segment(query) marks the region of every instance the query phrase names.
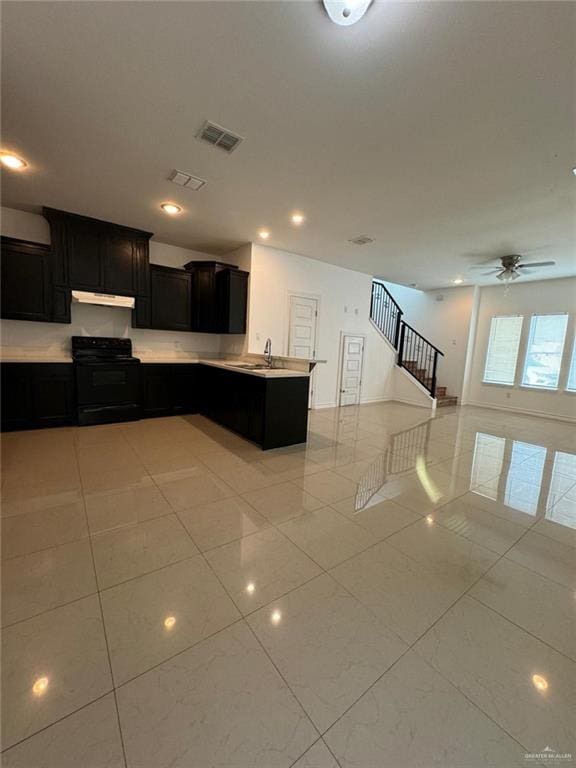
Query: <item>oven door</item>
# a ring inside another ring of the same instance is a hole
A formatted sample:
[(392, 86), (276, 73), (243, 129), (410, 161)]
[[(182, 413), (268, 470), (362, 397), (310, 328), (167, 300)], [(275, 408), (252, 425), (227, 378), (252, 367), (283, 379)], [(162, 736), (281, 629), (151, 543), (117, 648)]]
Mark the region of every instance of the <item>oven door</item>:
[(103, 361), (86, 363), (78, 362), (75, 367), (76, 373), (79, 424), (91, 424), (139, 418), (141, 405), (140, 367), (138, 363), (116, 363)]

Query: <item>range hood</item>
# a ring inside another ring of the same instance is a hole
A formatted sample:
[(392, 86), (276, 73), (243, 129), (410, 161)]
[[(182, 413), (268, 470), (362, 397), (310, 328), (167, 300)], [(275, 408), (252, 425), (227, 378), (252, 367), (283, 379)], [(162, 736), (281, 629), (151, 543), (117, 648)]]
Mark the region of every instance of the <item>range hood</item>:
[(107, 294), (101, 293), (82, 291), (72, 290), (72, 303), (78, 303), (117, 307), (133, 309), (135, 306), (135, 301), (134, 297)]

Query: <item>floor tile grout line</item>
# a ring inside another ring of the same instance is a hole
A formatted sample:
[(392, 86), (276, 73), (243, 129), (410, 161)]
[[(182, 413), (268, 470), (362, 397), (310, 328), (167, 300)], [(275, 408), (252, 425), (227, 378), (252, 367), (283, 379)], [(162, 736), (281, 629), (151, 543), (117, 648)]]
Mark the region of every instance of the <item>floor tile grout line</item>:
[(4, 754), (32, 739), (56, 725), (64, 721), (94, 704), (113, 694), (113, 688), (111, 688), (95, 698), (87, 702), (79, 707), (44, 726), (33, 733), (8, 746), (1, 749), (0, 754)]
[(311, 716), (307, 711), (297, 695), (294, 691), (270, 654), (249, 622), (244, 617), (244, 622), (250, 632), (253, 636), (268, 660), (272, 665), (288, 690), (294, 699), (298, 704), (305, 717), (310, 723), (320, 739), (322, 735), (320, 730), (316, 725)]
[[(510, 737), (524, 749), (527, 748), (510, 735), (502, 726), (485, 713), (483, 709), (466, 695), (440, 671), (418, 653), (415, 646), (431, 629), (443, 619), (446, 614), (456, 606), (485, 574), (483, 573), (455, 600), (446, 609), (433, 623), (410, 644), (406, 649), (335, 721), (322, 733), (322, 738), (341, 719), (345, 716), (350, 709), (357, 704), (359, 700), (381, 680), (394, 666), (400, 662), (403, 657), (412, 651), (451, 686), (460, 693), (479, 711), (485, 716), (489, 718), (496, 726)], [(371, 613), (371, 609), (367, 606), (363, 606)], [(390, 630), (385, 621), (383, 623)], [(363, 601), (358, 601), (363, 605)], [(496, 564), (495, 562), (491, 568)]]
[(167, 657), (155, 663), (151, 666), (127, 679), (120, 682), (113, 681), (113, 690), (118, 691), (131, 684), (140, 678), (189, 651), (203, 643), (230, 629), (232, 627), (242, 622), (244, 616), (240, 615), (228, 624), (203, 637), (200, 638), (190, 644)]
[(12, 556), (3, 555), (1, 560), (5, 563), (11, 562), (18, 559), (35, 555), (72, 544), (76, 544), (80, 542), (87, 541), (90, 537), (89, 532), (87, 535), (61, 543), (40, 548), (32, 551)]
[(563, 651), (554, 646), (551, 642), (545, 640), (537, 635), (533, 632), (515, 621), (481, 599), (475, 595), (469, 594), (466, 596), (478, 603), (483, 607), (498, 615), (505, 620), (547, 647), (554, 652), (562, 656), (571, 663), (576, 665), (576, 659), (569, 656)]
[(69, 606), (98, 594), (97, 584), (95, 584), (96, 588), (95, 590), (63, 603), (59, 603), (38, 613), (33, 614), (24, 618), (19, 619), (8, 624), (2, 625), (1, 629), (2, 633), (3, 631), (18, 625), (45, 615), (54, 611)]
[[(557, 581), (546, 575), (529, 567), (529, 566), (512, 559), (507, 556), (509, 549), (504, 557), (506, 561), (542, 579), (547, 583), (552, 584), (565, 590), (573, 591), (573, 587), (569, 587), (564, 583)], [(537, 533), (539, 532), (532, 530), (534, 526), (531, 526), (526, 532)], [(574, 550), (574, 557), (576, 561), (576, 547)], [(554, 539), (548, 539), (551, 541), (557, 541)]]
[[(526, 535), (526, 533), (534, 527), (538, 521), (535, 520), (533, 524), (526, 530), (518, 540), (518, 541)], [(505, 555), (502, 555), (491, 567), (495, 566), (497, 562), (501, 561), (499, 560)], [(518, 542), (516, 542), (505, 552), (507, 552)], [(537, 572), (533, 572), (535, 573), (539, 576), (545, 578), (547, 577), (543, 577), (542, 574), (538, 574)], [(472, 584), (469, 589), (473, 588), (474, 584)], [(547, 535), (543, 533), (542, 536), (546, 536)], [(321, 568), (325, 573), (326, 571), (326, 570)], [(357, 555), (353, 555), (351, 559)], [(484, 574), (479, 578), (483, 578)], [(318, 578), (318, 576), (314, 577), (312, 578)], [(293, 589), (297, 589), (300, 587), (297, 587)], [(459, 598), (460, 600), (462, 596), (465, 596), (463, 595)], [(391, 534), (389, 535), (393, 535), (395, 534)], [(550, 538), (552, 537), (548, 537), (546, 538)], [(449, 609), (446, 610), (450, 610), (450, 607)], [(237, 620), (240, 621), (241, 619)], [(523, 631), (523, 628), (519, 628), (522, 629)], [(417, 522), (419, 521), (414, 521)], [(273, 526), (276, 527), (278, 526)], [(479, 545), (482, 546), (484, 545)], [(204, 553), (199, 553), (202, 554)], [(530, 570), (532, 569), (527, 569)], [(557, 582), (552, 582), (555, 583)], [(564, 585), (559, 585), (562, 586)], [(485, 606), (488, 607), (490, 606)], [(255, 609), (258, 610), (260, 609)], [(502, 617), (505, 618), (507, 617)], [(425, 630), (428, 631), (430, 630)], [(49, 727), (51, 726), (46, 726)], [(500, 727), (502, 726), (497, 726)], [(406, 527), (408, 527), (407, 525)], [(465, 536), (464, 538), (466, 538)], [(377, 541), (376, 543), (378, 543)], [(488, 570), (490, 570), (489, 568)], [(471, 597), (473, 597), (472, 595)], [(246, 618), (245, 616), (244, 618)], [(513, 623), (512, 621), (511, 623)], [(525, 629), (524, 631), (526, 631)], [(416, 640), (415, 642), (417, 642)], [(331, 725), (330, 727), (332, 727)]]
[(307, 754), (311, 749), (319, 743), (323, 742), (322, 738), (320, 735), (309, 747), (291, 763), (290, 764), (288, 768), (293, 768), (303, 756)]
[[(125, 745), (120, 716), (118, 701), (114, 684), (114, 675), (110, 651), (110, 648), (103, 609), (101, 593), (99, 584), (93, 547), (92, 537), (89, 537), (91, 558), (93, 571), (97, 587), (98, 602), (103, 633), (106, 649), (110, 679), (113, 690), (114, 703), (116, 712), (116, 718), (122, 751), (123, 760), (125, 768), (127, 768), (128, 764)], [(89, 531), (89, 521), (82, 477), (80, 474), (80, 480), (82, 492), (82, 502), (87, 526)], [(76, 450), (76, 458), (79, 470), (78, 454)]]
[[(234, 624), (241, 622), (246, 626), (248, 630), (254, 637), (264, 653), (300, 707), (304, 716), (310, 723), (315, 731), (320, 735), (318, 730), (300, 701), (295, 695), (288, 683), (263, 645), (240, 608), (236, 603), (233, 597), (227, 589), (217, 573), (203, 553), (201, 554), (207, 566), (220, 584), (226, 595), (227, 594), (234, 605), (240, 613), (240, 618)], [(193, 543), (195, 543), (190, 533), (185, 529), (187, 534)], [(227, 630), (231, 624), (226, 627), (221, 629), (220, 632)], [(203, 639), (198, 642), (203, 642)], [(165, 663), (165, 659), (164, 661), (160, 663)]]
[[(425, 636), (432, 629), (464, 598), (474, 599), (469, 593), (505, 556), (531, 529), (527, 528), (518, 541), (513, 544), (482, 574), (441, 614), (414, 642), (410, 647), (417, 654), (419, 658), (426, 662), (430, 667), (453, 687), (457, 690), (475, 707), (525, 750), (527, 750), (527, 747), (510, 734), (505, 728), (487, 713), (484, 710), (479, 704), (472, 699), (454, 683), (441, 671), (421, 655), (415, 647)], [(502, 616), (503, 620), (515, 626), (514, 623), (505, 617)], [(480, 601), (476, 600), (480, 605)], [(519, 628), (524, 632), (523, 628)]]

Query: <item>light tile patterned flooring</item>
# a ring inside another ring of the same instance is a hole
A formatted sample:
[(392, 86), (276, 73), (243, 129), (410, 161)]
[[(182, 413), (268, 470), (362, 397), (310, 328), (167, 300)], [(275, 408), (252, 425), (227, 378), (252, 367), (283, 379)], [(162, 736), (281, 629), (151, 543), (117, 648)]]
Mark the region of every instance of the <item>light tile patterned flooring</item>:
[(3, 435), (2, 577), (3, 759), (4, 768), (276, 768), (452, 768), (529, 766), (543, 763), (526, 755), (547, 749), (576, 757), (575, 723), (576, 703), (576, 462), (573, 425), (477, 408), (443, 409), (433, 420), (416, 407), (390, 403), (311, 413), (308, 445), (264, 452), (197, 415), (124, 424)]

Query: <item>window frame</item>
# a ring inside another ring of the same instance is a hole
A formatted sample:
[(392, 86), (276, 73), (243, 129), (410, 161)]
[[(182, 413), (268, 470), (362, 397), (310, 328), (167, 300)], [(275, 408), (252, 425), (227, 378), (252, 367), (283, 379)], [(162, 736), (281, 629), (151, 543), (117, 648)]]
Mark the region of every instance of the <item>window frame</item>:
[[(530, 322), (526, 331), (525, 339), (521, 340), (522, 352), (519, 357), (521, 365), (516, 367), (516, 378), (521, 389), (527, 390), (553, 393), (562, 391), (561, 383), (565, 375), (566, 343), (569, 334), (570, 316), (569, 312), (540, 312), (530, 314)], [(560, 354), (560, 363), (557, 382), (555, 387), (537, 385), (524, 383), (524, 379), (526, 367), (533, 330), (533, 319), (547, 316), (560, 317), (566, 317), (566, 324), (562, 341), (562, 348)]]
[[(519, 364), (522, 357), (522, 349), (525, 330), (525, 315), (517, 313), (506, 315), (495, 315), (490, 318), (484, 363), (481, 383), (487, 386), (491, 386), (511, 388), (517, 385)], [(515, 365), (512, 382), (499, 382), (486, 380), (486, 372), (490, 351), (492, 325), (495, 319), (520, 318), (521, 321)]]
[[(568, 349), (566, 366), (567, 366), (563, 391), (568, 394), (572, 395), (576, 395), (576, 336), (573, 332), (571, 341), (566, 345)], [(573, 364), (575, 368), (575, 384), (574, 388), (569, 388), (570, 380), (570, 374)]]

